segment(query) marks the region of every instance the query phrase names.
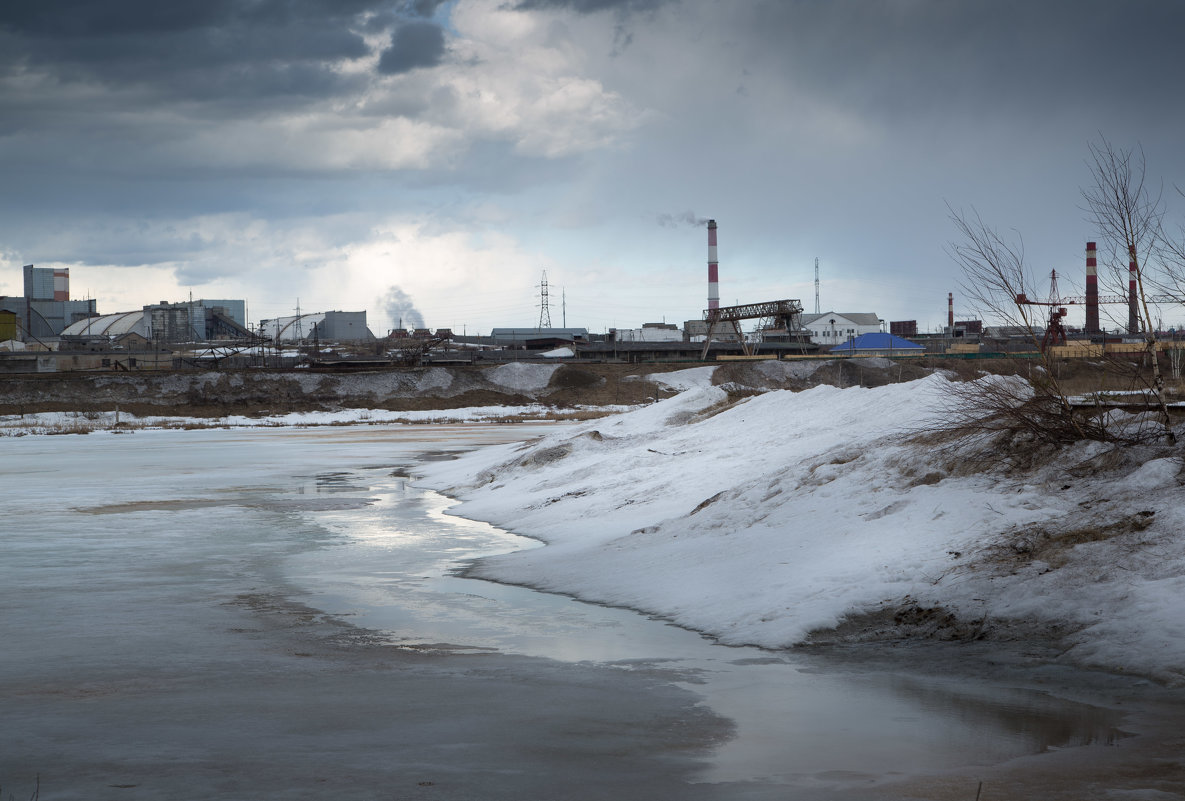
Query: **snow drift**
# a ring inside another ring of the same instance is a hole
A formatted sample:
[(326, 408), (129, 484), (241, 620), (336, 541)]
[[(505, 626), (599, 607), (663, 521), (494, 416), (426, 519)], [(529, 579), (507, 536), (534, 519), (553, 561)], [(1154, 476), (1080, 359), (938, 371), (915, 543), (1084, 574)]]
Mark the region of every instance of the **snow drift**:
[(564, 428), (533, 443), (485, 448), (453, 462), (425, 465), (422, 480), (463, 500), (454, 511), (544, 541), (547, 546), (489, 558), (474, 566), (473, 574), (655, 613), (730, 643), (782, 648), (812, 640), (925, 636), (953, 639), (1008, 638), (1048, 642), (1077, 664), (1140, 672), (1172, 683), (1185, 680), (1185, 542), (1175, 535), (1182, 525), (1181, 461), (1152, 453), (1085, 442), (1024, 473), (978, 467), (918, 441), (918, 434), (935, 425), (947, 381), (939, 376), (871, 389), (820, 386), (800, 392), (773, 391), (736, 402), (697, 372), (665, 379), (688, 389), (672, 398), (632, 412)]

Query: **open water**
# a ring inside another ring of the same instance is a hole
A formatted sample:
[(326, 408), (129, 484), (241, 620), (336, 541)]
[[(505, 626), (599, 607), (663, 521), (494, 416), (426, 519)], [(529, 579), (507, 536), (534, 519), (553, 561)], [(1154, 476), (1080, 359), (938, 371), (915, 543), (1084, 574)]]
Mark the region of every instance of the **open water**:
[[(160, 669), (199, 670), (180, 660), (185, 652), (222, 653), (225, 635), (212, 623), (228, 593), (245, 592), (264, 579), (280, 587), (289, 598), (371, 631), (397, 646), (439, 654), (500, 653), (578, 666), (600, 665), (628, 674), (643, 670), (696, 695), (709, 711), (732, 722), (732, 734), (702, 761), (696, 783), (756, 781), (799, 786), (879, 780), (897, 775), (952, 771), (1057, 749), (1114, 743), (1123, 738), (1121, 715), (1079, 692), (1071, 699), (1042, 685), (1041, 677), (995, 679), (954, 669), (955, 657), (930, 669), (725, 646), (647, 615), (460, 576), (466, 564), (487, 555), (540, 546), (537, 542), (448, 513), (453, 501), (413, 485), (417, 461), (495, 442), (527, 438), (549, 428), (540, 426), (363, 426), (292, 429), (181, 431), (14, 438), (5, 442), (3, 515), (13, 526), (0, 543), (5, 640), (11, 645), (2, 677), (21, 689), (52, 679), (109, 698), (112, 676), (153, 654)], [(30, 700), (26, 730), (43, 724)], [(70, 714), (85, 722), (87, 708), (72, 704)]]

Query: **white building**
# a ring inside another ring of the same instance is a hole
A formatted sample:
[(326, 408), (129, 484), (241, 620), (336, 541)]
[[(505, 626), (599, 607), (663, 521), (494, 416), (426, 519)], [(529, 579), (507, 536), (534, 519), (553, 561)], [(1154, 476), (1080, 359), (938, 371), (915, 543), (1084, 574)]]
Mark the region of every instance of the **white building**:
[(882, 321), (875, 313), (844, 313), (828, 312), (821, 314), (804, 314), (800, 317), (802, 329), (808, 333), (813, 341), (822, 345), (832, 346), (841, 344), (866, 333), (876, 333), (882, 330)]
[(681, 342), (684, 338), (683, 333), (676, 324), (658, 323), (644, 323), (641, 329), (615, 329), (615, 340), (622, 342)]
[(367, 326), (366, 312), (327, 311), (329, 312), (308, 313), (295, 316), (261, 320), (257, 332), (261, 335), (276, 341), (294, 343), (304, 343), (316, 340), (344, 342), (355, 341), (369, 341), (375, 338)]

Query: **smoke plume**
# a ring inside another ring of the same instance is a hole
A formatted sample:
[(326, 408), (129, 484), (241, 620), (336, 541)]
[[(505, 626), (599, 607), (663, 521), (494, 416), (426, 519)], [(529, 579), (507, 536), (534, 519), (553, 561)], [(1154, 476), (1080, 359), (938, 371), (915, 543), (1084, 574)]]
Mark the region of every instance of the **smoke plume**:
[(675, 214), (665, 213), (661, 213), (657, 215), (657, 222), (661, 227), (670, 228), (678, 228), (683, 226), (698, 227), (704, 226), (709, 222), (709, 218), (701, 218), (695, 215), (691, 210)]
[(425, 328), (424, 319), (421, 314), (415, 307), (411, 297), (397, 286), (391, 286), (380, 301), (390, 320), (393, 327), (414, 328)]

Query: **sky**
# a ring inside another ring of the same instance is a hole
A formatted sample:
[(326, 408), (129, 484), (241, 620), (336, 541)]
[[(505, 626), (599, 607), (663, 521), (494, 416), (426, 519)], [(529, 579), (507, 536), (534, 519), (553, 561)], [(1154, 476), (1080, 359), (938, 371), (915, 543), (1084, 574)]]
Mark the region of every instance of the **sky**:
[(707, 218), (718, 224), (721, 304), (793, 298), (815, 311), (815, 261), (819, 264), (819, 311), (870, 312), (885, 320), (916, 320), (924, 332), (944, 325), (950, 291), (958, 319), (975, 317), (948, 248), (956, 236), (950, 211), (973, 212), (1022, 246), (1044, 297), (1050, 270), (1058, 270), (1061, 294), (1083, 293), (1085, 242), (1097, 237), (1083, 210), (1090, 144), (1105, 139), (1122, 148), (1141, 148), (1172, 221), (1185, 219), (1177, 186), (1185, 186), (1185, 107), (1179, 101), (1185, 5), (1167, 0), (953, 2), (946, 0), (217, 0), (165, 3), (146, 0), (44, 0), (0, 8), (0, 295), (22, 294), (21, 264), (70, 268), (72, 297), (93, 297), (104, 314), (190, 297), (246, 299), (251, 322), (304, 311), (365, 310), (376, 334), (401, 323), (473, 333), (540, 323), (545, 274), (550, 323), (595, 331), (699, 318), (706, 305)]

